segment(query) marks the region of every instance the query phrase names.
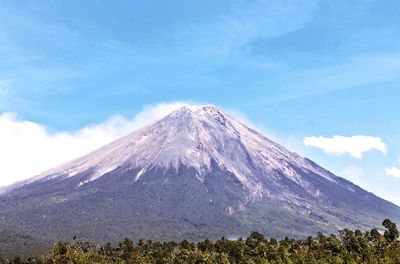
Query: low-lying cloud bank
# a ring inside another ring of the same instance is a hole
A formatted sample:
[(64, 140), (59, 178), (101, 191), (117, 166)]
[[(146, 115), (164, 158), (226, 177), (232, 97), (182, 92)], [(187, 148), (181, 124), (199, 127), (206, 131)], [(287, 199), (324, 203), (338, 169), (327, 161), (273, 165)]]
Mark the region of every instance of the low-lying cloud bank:
[(90, 152), (153, 121), (157, 120), (172, 111), (188, 104), (181, 102), (175, 102), (173, 103), (161, 103), (145, 107), (133, 119), (127, 119), (122, 116), (116, 115), (101, 123), (85, 127), (73, 132), (62, 132), (50, 133), (46, 127), (40, 124), (33, 122), (19, 119), (15, 113), (4, 113), (0, 114), (0, 157), (1, 164), (0, 169), (0, 186), (11, 184), (15, 182), (29, 178), (51, 168)]
[(303, 142), (307, 146), (319, 148), (328, 154), (339, 155), (349, 155), (355, 158), (360, 159), (362, 158), (364, 153), (369, 151), (374, 150), (378, 151), (384, 154), (387, 154), (387, 148), (385, 144), (381, 138), (377, 137), (368, 136), (362, 135), (357, 135), (348, 137), (336, 135), (330, 138), (321, 136), (317, 137), (313, 136), (304, 138)]
[[(137, 114), (131, 120), (119, 115), (115, 115), (102, 123), (84, 127), (76, 131), (51, 133), (45, 126), (34, 122), (19, 119), (15, 113), (0, 113), (0, 193), (2, 187), (34, 176), (59, 165), (86, 154), (131, 132), (163, 117), (173, 111), (183, 106), (199, 107), (199, 104), (182, 102), (172, 102), (170, 103), (160, 103), (146, 106)], [(227, 112), (245, 124), (256, 129), (262, 130), (247, 119), (245, 115), (233, 109), (228, 109)]]

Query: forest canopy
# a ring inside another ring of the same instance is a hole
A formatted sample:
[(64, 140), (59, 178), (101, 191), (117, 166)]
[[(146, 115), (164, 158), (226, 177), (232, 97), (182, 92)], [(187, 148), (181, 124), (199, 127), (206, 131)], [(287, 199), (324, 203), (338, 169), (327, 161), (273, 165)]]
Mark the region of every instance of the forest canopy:
[(136, 244), (128, 237), (115, 246), (109, 243), (101, 246), (87, 242), (59, 242), (54, 244), (50, 252), (41, 257), (23, 259), (17, 256), (11, 259), (1, 258), (1, 263), (33, 263), (54, 264), (77, 263), (135, 263), (139, 264), (146, 263), (190, 263), (197, 264), (216, 263), (277, 264), (285, 263), (289, 264), (350, 263), (354, 264), (365, 263), (400, 263), (400, 249), (399, 232), (395, 223), (386, 218), (382, 224), (385, 229), (383, 233), (375, 229), (363, 232), (359, 230), (343, 229), (336, 234), (326, 235), (319, 233), (315, 236), (300, 240), (291, 239), (287, 237), (279, 241), (274, 238), (267, 238), (261, 233), (253, 232), (246, 238), (240, 238), (233, 240), (223, 237), (219, 240), (213, 241), (207, 239), (198, 243), (194, 243), (184, 240), (180, 242), (154, 242), (150, 240), (139, 240)]

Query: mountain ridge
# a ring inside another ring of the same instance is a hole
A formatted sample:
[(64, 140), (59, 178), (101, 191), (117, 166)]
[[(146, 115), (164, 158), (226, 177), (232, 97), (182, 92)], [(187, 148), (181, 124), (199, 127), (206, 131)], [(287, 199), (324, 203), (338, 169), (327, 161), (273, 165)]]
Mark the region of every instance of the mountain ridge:
[[(209, 168), (212, 160), (238, 177), (243, 183), (256, 192), (257, 185), (261, 184), (255, 179), (249, 179), (253, 174), (250, 167), (254, 164), (243, 164), (246, 160), (250, 159), (254, 162), (256, 155), (257, 161), (264, 159), (262, 164), (257, 164), (259, 169), (268, 166), (272, 168), (266, 173), (271, 173), (271, 170), (278, 170), (286, 175), (292, 176), (295, 181), (299, 181), (294, 170), (286, 164), (278, 164), (275, 157), (270, 157), (269, 153), (263, 153), (267, 147), (276, 156), (281, 156), (281, 163), (287, 163), (285, 157), (290, 158), (291, 162), (295, 162), (310, 170), (315, 170), (314, 166), (309, 166), (304, 158), (293, 152), (288, 151), (278, 144), (252, 129), (248, 128), (214, 106), (195, 107), (184, 106), (168, 115), (164, 118), (132, 133), (103, 147), (98, 150), (53, 169), (27, 181), (28, 184), (32, 182), (66, 174), (70, 177), (90, 169), (94, 168), (95, 172), (91, 178), (81, 184), (85, 184), (102, 176), (125, 163), (130, 161), (130, 166), (142, 168), (134, 177), (134, 182), (151, 166), (167, 167), (171, 166), (175, 168), (181, 163), (189, 167), (195, 167), (199, 181)], [(167, 125), (179, 128), (173, 133), (181, 133), (180, 126), (185, 127), (183, 135), (172, 135), (173, 144), (168, 144), (170, 137), (161, 142), (157, 142), (156, 150), (147, 151), (143, 148), (149, 146), (150, 142), (129, 146), (134, 142), (139, 142), (145, 140), (149, 137), (150, 141), (157, 141), (157, 137), (162, 137), (171, 133), (171, 128), (167, 127), (168, 133), (162, 132), (154, 135), (147, 131), (160, 131), (164, 129), (160, 126), (169, 126)], [(211, 116), (216, 120), (217, 124), (208, 122), (206, 125), (217, 130), (228, 129), (232, 135), (222, 135), (223, 140), (219, 140), (220, 135), (211, 135), (203, 130), (193, 132), (190, 128), (193, 124), (194, 130), (204, 127), (198, 124)], [(229, 160), (226, 163), (227, 158), (219, 154), (226, 148), (230, 147), (230, 140), (236, 141), (240, 154), (236, 161)], [(268, 140), (267, 144), (259, 146), (250, 146), (254, 149), (249, 149), (249, 145), (240, 142), (248, 138), (254, 141), (255, 137), (258, 141)], [(334, 181), (333, 174), (324, 172), (321, 176)], [(166, 120), (175, 121), (171, 124), (165, 124)], [(126, 150), (121, 150), (120, 145), (125, 146)], [(233, 162), (237, 162), (241, 165), (237, 167)], [(260, 156), (253, 152), (261, 152)], [(183, 139), (182, 142), (174, 142)]]
[(147, 237), (162, 240), (186, 238), (196, 240), (207, 237), (234, 236), (243, 236), (253, 230), (276, 236), (291, 235), (301, 237), (317, 231), (330, 232), (346, 227), (367, 228), (379, 226), (383, 218), (400, 219), (400, 208), (366, 191), (354, 184), (329, 172), (312, 161), (286, 149), (253, 129), (249, 128), (215, 106), (192, 107), (185, 106), (150, 124), (91, 153), (43, 173), (16, 186), (0, 197), (0, 214), (7, 216), (0, 220), (0, 225), (14, 225), (30, 234), (52, 239), (67, 239), (78, 233), (85, 238), (100, 241), (115, 241), (124, 236)]

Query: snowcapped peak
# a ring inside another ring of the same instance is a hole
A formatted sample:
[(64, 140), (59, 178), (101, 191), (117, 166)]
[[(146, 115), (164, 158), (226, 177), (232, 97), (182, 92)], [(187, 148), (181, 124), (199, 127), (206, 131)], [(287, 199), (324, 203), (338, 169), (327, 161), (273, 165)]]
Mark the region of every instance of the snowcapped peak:
[(174, 111), (163, 118), (91, 153), (40, 175), (31, 180), (44, 179), (67, 175), (71, 177), (91, 170), (92, 174), (85, 183), (92, 181), (106, 174), (123, 166), (137, 169), (138, 173), (132, 177), (132, 181), (138, 181), (151, 168), (178, 168), (182, 166), (194, 169), (196, 173), (195, 177), (202, 181), (207, 174), (213, 169), (213, 164), (235, 176), (254, 197), (262, 195), (264, 182), (275, 180), (283, 175), (298, 184), (303, 185), (300, 171), (314, 172), (334, 182), (334, 176), (320, 169), (312, 163), (296, 154), (289, 151), (241, 123), (213, 105), (197, 106), (185, 105)]

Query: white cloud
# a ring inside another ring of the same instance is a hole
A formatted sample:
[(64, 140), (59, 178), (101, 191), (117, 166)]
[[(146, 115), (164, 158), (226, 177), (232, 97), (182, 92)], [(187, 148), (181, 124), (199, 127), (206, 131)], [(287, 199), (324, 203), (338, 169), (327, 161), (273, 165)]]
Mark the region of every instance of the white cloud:
[(98, 148), (134, 130), (160, 118), (172, 111), (186, 104), (181, 102), (175, 102), (173, 103), (163, 103), (147, 106), (131, 120), (118, 115), (113, 116), (103, 123), (85, 127), (73, 132), (64, 132), (50, 133), (44, 126), (34, 122), (18, 119), (17, 115), (13, 113), (4, 113), (0, 115), (0, 186), (7, 185), (33, 176), (60, 164), (85, 154)]
[(376, 150), (382, 152), (383, 154), (387, 154), (387, 148), (385, 144), (380, 137), (376, 137), (361, 135), (357, 135), (349, 137), (335, 135), (330, 138), (319, 136), (321, 137), (306, 137), (303, 141), (306, 146), (314, 147), (322, 149), (325, 153), (337, 155), (343, 155), (347, 154), (355, 158), (361, 159), (364, 153), (372, 150)]
[[(387, 168), (385, 169), (385, 173), (390, 176), (392, 176), (396, 178), (400, 178), (400, 167), (390, 167), (392, 168)], [(400, 161), (400, 157), (399, 157), (398, 161), (399, 159), (399, 163)]]
[(396, 167), (391, 167), (393, 168), (386, 168), (385, 170), (386, 174), (397, 178), (400, 178), (400, 168)]

